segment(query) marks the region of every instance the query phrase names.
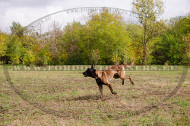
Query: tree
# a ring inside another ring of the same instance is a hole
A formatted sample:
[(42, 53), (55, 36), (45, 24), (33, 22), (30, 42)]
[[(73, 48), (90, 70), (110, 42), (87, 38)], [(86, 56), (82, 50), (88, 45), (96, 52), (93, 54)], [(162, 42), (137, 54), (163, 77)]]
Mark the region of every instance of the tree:
[(131, 46), (132, 44), (132, 49), (134, 52), (135, 65), (136, 64), (143, 64), (142, 57), (143, 57), (142, 53), (143, 55), (143, 43), (142, 45), (141, 41), (143, 37), (143, 27), (139, 24), (133, 23), (129, 23), (126, 25), (126, 29), (129, 33), (129, 36), (132, 40), (132, 42)]
[(93, 50), (98, 50), (99, 58), (99, 64), (117, 64), (125, 62), (133, 57), (133, 53), (131, 49), (131, 39), (129, 38), (129, 34), (126, 30), (126, 27), (121, 16), (118, 14), (110, 14), (108, 10), (104, 9), (100, 14), (94, 14), (90, 15), (90, 19), (87, 23), (88, 35), (88, 49)]
[(23, 64), (27, 65), (28, 66), (32, 64), (34, 64), (35, 60), (35, 57), (32, 51), (33, 50), (27, 50), (24, 55), (23, 60)]
[(12, 26), (10, 27), (11, 31), (11, 33), (18, 36), (18, 37), (22, 37), (24, 35), (25, 31), (26, 31), (24, 27), (21, 26), (21, 24), (14, 21), (12, 22)]
[(47, 38), (46, 36), (46, 43), (48, 44), (51, 55), (51, 64), (58, 64), (60, 60), (59, 59), (59, 55), (63, 55), (60, 53), (64, 52), (62, 51), (62, 47), (59, 45), (58, 41), (59, 37), (63, 35), (63, 31), (61, 25), (57, 22), (54, 21), (50, 27), (50, 31), (47, 33), (46, 34)]
[(171, 34), (167, 33), (163, 35), (162, 35), (161, 39), (154, 45), (154, 49), (152, 53), (150, 54), (154, 56), (152, 63), (153, 62), (155, 64), (159, 64), (164, 65), (165, 63), (172, 64), (179, 64), (182, 59), (182, 55), (185, 53), (182, 51), (184, 48), (184, 43), (182, 43), (182, 41), (178, 38)]
[(0, 59), (3, 63), (7, 63), (8, 62), (7, 59), (7, 52), (6, 54), (7, 47), (7, 43), (9, 39), (9, 35), (8, 35), (4, 33), (0, 33)]
[[(32, 57), (33, 57), (34, 54), (35, 58), (35, 62), (34, 60), (35, 65), (42, 66), (47, 66), (45, 65), (50, 64), (50, 59), (51, 61), (50, 56), (51, 55), (49, 51), (49, 47), (47, 45), (43, 45), (40, 41), (40, 43), (36, 44), (33, 45), (32, 50), (33, 53), (29, 56)], [(29, 61), (32, 62), (34, 61)]]
[(10, 36), (8, 44), (7, 43), (7, 48), (6, 52), (8, 57), (9, 57), (10, 61), (9, 63), (13, 65), (17, 65), (21, 63), (22, 63), (24, 55), (26, 51), (26, 50), (23, 46), (20, 38), (14, 35), (12, 36)]
[(165, 64), (166, 62), (169, 64), (188, 64), (189, 62), (190, 57), (188, 55), (188, 41), (184, 40), (184, 38), (186, 35), (187, 37), (190, 32), (190, 16), (186, 16), (182, 17), (176, 17), (171, 19), (169, 23), (169, 25), (170, 29), (164, 34), (160, 36), (160, 40), (158, 40), (155, 44), (153, 48), (153, 51), (151, 55), (153, 56), (153, 63), (158, 64)]
[(62, 58), (64, 57), (68, 57), (67, 60), (63, 61), (67, 64), (83, 64), (83, 59), (81, 58), (83, 54), (80, 51), (80, 43), (82, 40), (82, 36), (81, 38), (83, 29), (82, 27), (84, 27), (78, 22), (74, 22), (71, 24), (67, 24), (69, 25), (65, 26), (64, 30), (64, 34), (58, 39), (58, 46), (62, 47), (61, 51), (63, 56)]
[(137, 17), (140, 23), (142, 24), (143, 28), (143, 38), (141, 42), (142, 42), (143, 48), (143, 60), (146, 65), (147, 55), (147, 44), (150, 40), (156, 36), (158, 36), (161, 32), (162, 34), (162, 30), (159, 29), (162, 29), (163, 25), (162, 24), (162, 20), (160, 23), (158, 20), (159, 16), (164, 12), (163, 7), (163, 1), (161, 0), (134, 0), (132, 4), (133, 5), (133, 9), (136, 13), (137, 12), (138, 17)]

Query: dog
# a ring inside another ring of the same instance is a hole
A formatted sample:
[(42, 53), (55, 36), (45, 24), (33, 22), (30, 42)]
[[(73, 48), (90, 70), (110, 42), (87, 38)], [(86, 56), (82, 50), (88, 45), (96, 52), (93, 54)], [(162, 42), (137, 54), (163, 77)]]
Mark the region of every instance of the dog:
[(132, 80), (130, 76), (125, 76), (125, 67), (130, 68), (134, 66), (134, 62), (132, 62), (131, 65), (114, 65), (109, 67), (105, 70), (99, 70), (99, 71), (94, 68), (94, 65), (93, 65), (84, 72), (83, 73), (84, 77), (88, 77), (95, 78), (97, 84), (99, 88), (100, 93), (100, 97), (102, 101), (103, 99), (103, 85), (104, 85), (108, 86), (112, 94), (116, 95), (117, 93), (118, 92), (114, 92), (112, 87), (110, 83), (110, 82), (114, 77), (114, 79), (118, 79), (118, 78), (122, 79), (122, 85), (124, 85), (124, 79), (129, 79), (132, 85), (134, 85), (134, 82)]

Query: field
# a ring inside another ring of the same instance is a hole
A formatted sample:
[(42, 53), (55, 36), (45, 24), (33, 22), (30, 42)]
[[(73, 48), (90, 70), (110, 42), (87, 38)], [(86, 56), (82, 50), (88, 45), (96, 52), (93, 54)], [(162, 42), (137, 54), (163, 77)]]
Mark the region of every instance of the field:
[(111, 82), (113, 88), (117, 93), (117, 95), (112, 95), (109, 90), (108, 87), (104, 86), (104, 99), (102, 102), (99, 98), (99, 90), (94, 79), (90, 78), (85, 78), (81, 73), (84, 71), (17, 71), (9, 70), (9, 74), (13, 83), (9, 84), (6, 80), (2, 65), (0, 68), (0, 126), (9, 125), (36, 125), (40, 125), (44, 126), (49, 125), (66, 125), (70, 126), (75, 125), (101, 125), (115, 125), (113, 126), (121, 125), (125, 126), (129, 125), (136, 126), (140, 125), (157, 126), (169, 125), (170, 126), (179, 125), (184, 126), (190, 124), (190, 72), (188, 72), (182, 86), (177, 91), (174, 95), (165, 99), (175, 88), (178, 84), (180, 80), (182, 71), (181, 70), (175, 71), (126, 71), (126, 75), (130, 75), (134, 81), (135, 85), (130, 84), (129, 80), (125, 80), (125, 85), (121, 85), (121, 80), (116, 79)]

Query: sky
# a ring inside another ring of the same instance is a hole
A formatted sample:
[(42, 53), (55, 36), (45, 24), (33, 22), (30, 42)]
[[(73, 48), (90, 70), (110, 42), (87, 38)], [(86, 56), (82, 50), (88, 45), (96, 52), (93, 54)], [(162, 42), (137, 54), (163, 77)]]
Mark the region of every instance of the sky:
[[(131, 6), (133, 0), (0, 0), (0, 30), (4, 32), (10, 32), (10, 25), (11, 27), (13, 21), (19, 22), (22, 26), (25, 26), (29, 24), (33, 21), (48, 14), (53, 13), (57, 11), (73, 8), (82, 7), (111, 7), (124, 9), (129, 10), (131, 10), (132, 6), (132, 4)], [(190, 12), (190, 0), (164, 0), (164, 4), (165, 12), (162, 16), (163, 19), (168, 19), (172, 17), (188, 15), (186, 14)]]

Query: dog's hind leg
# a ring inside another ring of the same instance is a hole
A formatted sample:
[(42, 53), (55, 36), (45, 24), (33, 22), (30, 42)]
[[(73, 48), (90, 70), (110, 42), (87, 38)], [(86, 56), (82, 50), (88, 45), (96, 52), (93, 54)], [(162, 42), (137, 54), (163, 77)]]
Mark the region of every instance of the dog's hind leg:
[[(125, 79), (129, 79), (132, 85), (134, 85), (134, 83), (129, 75), (127, 78), (126, 76), (122, 76), (120, 77), (123, 81)], [(122, 82), (122, 84), (123, 84), (123, 83)]]
[(122, 84), (124, 84), (124, 79), (129, 79), (132, 85), (134, 85), (134, 83), (131, 78), (130, 76), (125, 76), (125, 71), (123, 70), (124, 71), (120, 71), (119, 75), (120, 73), (120, 79), (122, 79)]
[(122, 79), (122, 85), (124, 85), (124, 79)]
[(129, 79), (132, 85), (134, 85), (134, 83), (129, 75)]

